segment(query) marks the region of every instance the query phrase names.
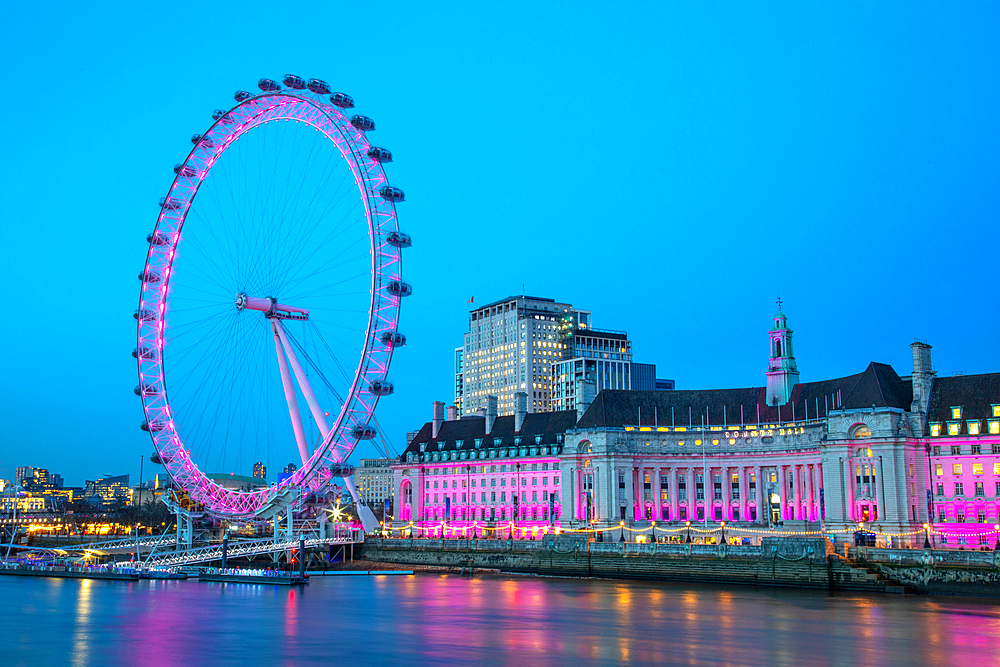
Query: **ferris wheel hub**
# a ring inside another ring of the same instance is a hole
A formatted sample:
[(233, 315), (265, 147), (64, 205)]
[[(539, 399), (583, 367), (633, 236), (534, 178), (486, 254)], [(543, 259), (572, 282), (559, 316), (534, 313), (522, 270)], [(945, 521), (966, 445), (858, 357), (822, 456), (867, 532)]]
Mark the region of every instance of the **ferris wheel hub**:
[(277, 299), (273, 297), (251, 297), (241, 292), (236, 296), (235, 305), (238, 310), (255, 310), (263, 312), (268, 319), (279, 319), (300, 320), (304, 321), (309, 319), (309, 310), (297, 307), (277, 303)]

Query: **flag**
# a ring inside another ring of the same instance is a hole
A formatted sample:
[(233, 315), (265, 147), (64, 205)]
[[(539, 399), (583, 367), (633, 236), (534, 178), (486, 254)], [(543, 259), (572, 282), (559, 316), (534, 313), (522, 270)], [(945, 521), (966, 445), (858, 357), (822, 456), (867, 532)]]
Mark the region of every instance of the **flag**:
[(470, 297), (470, 298), (467, 303), (473, 303), (473, 301), (474, 297)]

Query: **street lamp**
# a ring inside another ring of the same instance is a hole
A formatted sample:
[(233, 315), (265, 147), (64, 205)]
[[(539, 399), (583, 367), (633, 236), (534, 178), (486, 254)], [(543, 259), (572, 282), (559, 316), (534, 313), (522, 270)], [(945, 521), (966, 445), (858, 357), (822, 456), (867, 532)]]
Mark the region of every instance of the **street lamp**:
[(1000, 524), (995, 524), (995, 530), (997, 534), (997, 540), (994, 549), (996, 551), (1000, 551)]
[(725, 521), (721, 521), (721, 540), (724, 545), (726, 543), (725, 532), (724, 533), (725, 525)]
[(620, 524), (621, 529), (621, 533), (620, 542), (624, 542), (624, 520), (622, 520)]
[(686, 543), (690, 543), (692, 542), (690, 529), (691, 523), (690, 519), (686, 522), (687, 532)]
[(923, 546), (923, 548), (927, 549), (931, 548), (931, 544), (929, 538), (929, 525), (930, 524), (926, 523), (923, 525), (925, 533), (925, 540)]

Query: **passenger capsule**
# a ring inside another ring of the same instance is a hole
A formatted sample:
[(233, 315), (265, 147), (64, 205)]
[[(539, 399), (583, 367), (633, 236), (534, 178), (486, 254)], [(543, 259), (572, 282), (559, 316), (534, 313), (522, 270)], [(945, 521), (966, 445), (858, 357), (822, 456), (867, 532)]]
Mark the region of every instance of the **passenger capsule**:
[(272, 80), (265, 78), (261, 78), (258, 82), (258, 86), (262, 91), (267, 92), (275, 92), (280, 90), (281, 86), (276, 82)]
[(150, 455), (149, 459), (152, 463), (157, 464), (165, 464), (166, 461), (159, 455), (159, 453), (154, 451), (154, 453)]
[(177, 210), (182, 206), (181, 202), (171, 197), (167, 197), (159, 199), (159, 206), (164, 209), (169, 210)]
[(196, 145), (200, 145), (207, 148), (212, 148), (215, 146), (214, 142), (210, 139), (203, 136), (203, 135), (196, 134), (191, 136), (191, 143)]
[(406, 342), (406, 338), (404, 334), (397, 332), (384, 332), (380, 339), (383, 344), (387, 346), (400, 347), (405, 346)]
[(159, 283), (161, 279), (161, 275), (154, 271), (146, 270), (145, 272), (138, 274), (138, 278), (142, 281), (148, 283), (154, 284)]
[(378, 396), (384, 396), (391, 395), (394, 391), (394, 387), (392, 383), (384, 380), (374, 380), (369, 386), (369, 392)]
[(142, 386), (138, 385), (134, 388), (134, 392), (137, 396), (146, 397), (153, 397), (157, 396), (161, 393), (156, 386), (151, 384), (143, 384)]
[(404, 297), (412, 295), (412, 287), (407, 283), (400, 281), (390, 281), (386, 286), (386, 291), (391, 295), (398, 297)]
[(148, 309), (143, 309), (134, 311), (134, 319), (139, 320), (141, 319), (142, 321), (147, 322), (155, 321), (157, 319), (155, 311)]
[(401, 248), (410, 247), (412, 243), (411, 237), (407, 234), (399, 232), (390, 232), (387, 236), (387, 243), (396, 247)]
[(301, 77), (291, 74), (286, 74), (283, 79), (284, 85), (292, 89), (301, 90), (306, 88), (306, 82)]
[(375, 123), (371, 118), (360, 115), (355, 115), (350, 118), (350, 123), (357, 129), (364, 132), (373, 131), (375, 130)]
[(132, 354), (133, 358), (144, 360), (153, 360), (157, 358), (156, 350), (144, 347), (140, 347), (133, 350)]
[(225, 125), (231, 125), (233, 121), (231, 117), (227, 115), (227, 111), (221, 109), (217, 109), (213, 111), (212, 116), (213, 120), (219, 121), (221, 123)]
[(330, 97), (330, 102), (337, 107), (344, 109), (352, 108), (355, 106), (353, 98), (349, 95), (341, 92), (335, 92)]
[(240, 103), (244, 102), (252, 98), (253, 94), (247, 91), (241, 91), (237, 91), (234, 95), (235, 100)]
[(355, 425), (351, 431), (351, 436), (357, 440), (370, 440), (375, 438), (377, 434), (377, 430), (373, 426), (367, 425), (364, 426), (360, 425)]
[(329, 94), (331, 91), (329, 84), (324, 81), (315, 78), (308, 81), (307, 86), (309, 90), (317, 94)]
[(178, 164), (173, 167), (174, 173), (182, 177), (188, 178), (192, 178), (197, 176), (198, 174), (197, 170), (187, 165), (182, 164)]
[(153, 422), (144, 421), (140, 424), (140, 428), (144, 431), (151, 432), (157, 432), (161, 431), (165, 428), (165, 424), (163, 422), (154, 420)]
[(387, 185), (380, 187), (379, 193), (382, 198), (388, 201), (397, 202), (401, 202), (405, 201), (405, 194), (403, 190), (399, 188)]
[(170, 242), (169, 236), (161, 232), (155, 232), (147, 235), (146, 239), (149, 244), (157, 246), (164, 246), (169, 244)]
[(382, 163), (389, 163), (393, 161), (392, 154), (388, 149), (377, 147), (371, 147), (367, 152), (368, 157)]

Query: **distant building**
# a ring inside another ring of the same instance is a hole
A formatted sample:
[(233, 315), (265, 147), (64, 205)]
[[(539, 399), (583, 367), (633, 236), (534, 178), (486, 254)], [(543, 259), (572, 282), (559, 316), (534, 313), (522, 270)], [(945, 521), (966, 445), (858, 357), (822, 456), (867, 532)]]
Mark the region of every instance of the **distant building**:
[(282, 472), (288, 474), (296, 472), (298, 468), (295, 463), (289, 462), (284, 468)]
[(392, 470), (391, 466), (397, 461), (394, 459), (378, 458), (380, 459), (362, 459), (355, 471), (355, 480), (359, 495), (366, 504), (383, 503), (393, 498)]
[(131, 489), (129, 483), (129, 475), (108, 476), (99, 480), (86, 480), (84, 488), (84, 500), (95, 506), (102, 506), (107, 507), (119, 504), (125, 505), (131, 503)]
[(24, 480), (33, 480), (35, 471), (35, 468), (31, 467), (17, 467), (15, 471), (15, 484), (23, 486)]
[(655, 390), (660, 391), (671, 391), (675, 390), (675, 381), (671, 379), (663, 379), (657, 378), (655, 381)]
[(205, 476), (210, 480), (225, 488), (233, 490), (250, 490), (268, 485), (266, 481), (263, 477), (239, 475), (232, 473), (209, 473)]
[[(520, 295), (505, 298), (470, 311), (469, 330), (464, 337), (463, 345), (455, 349), (454, 366), (454, 395), (456, 416), (482, 415), (487, 406), (487, 396), (496, 396), (499, 415), (512, 415), (515, 411), (515, 394), (522, 391), (528, 396), (527, 413), (584, 409), (602, 389), (655, 388), (655, 366), (633, 363), (631, 345), (625, 332), (593, 329), (592, 313), (549, 298)], [(636, 382), (632, 378), (636, 372), (641, 376)]]
[(263, 462), (256, 462), (253, 466), (252, 476), (255, 478), (266, 480), (266, 467)]

